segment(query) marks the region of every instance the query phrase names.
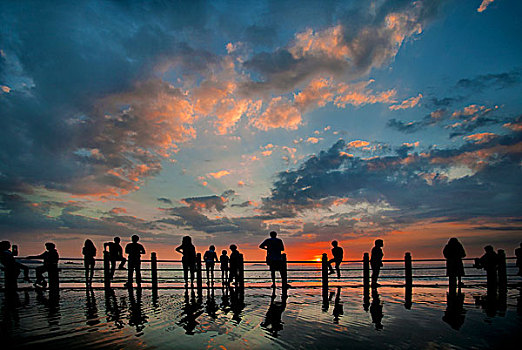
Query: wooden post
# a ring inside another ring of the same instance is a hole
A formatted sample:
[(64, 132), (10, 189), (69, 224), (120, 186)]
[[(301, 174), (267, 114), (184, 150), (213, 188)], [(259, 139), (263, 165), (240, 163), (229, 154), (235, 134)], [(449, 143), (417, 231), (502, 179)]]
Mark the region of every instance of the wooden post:
[(108, 251), (104, 251), (103, 254), (104, 277), (104, 288), (106, 289), (110, 289), (111, 287), (110, 265), (110, 260), (109, 258), (110, 254)]
[(370, 270), (369, 253), (365, 252), (363, 256), (363, 284), (364, 288), (369, 288), (370, 284)]
[(328, 254), (324, 253), (322, 255), (322, 284), (323, 296), (325, 293), (328, 294), (328, 287), (329, 289), (328, 282), (328, 260), (327, 255)]
[(499, 248), (498, 253), (498, 281), (499, 289), (504, 290), (507, 286), (507, 281), (506, 262), (506, 258), (505, 251)]
[(196, 261), (197, 267), (196, 265), (197, 279), (197, 287), (198, 293), (201, 293), (202, 291), (202, 266), (201, 253), (197, 253), (196, 257)]
[(281, 274), (282, 280), (282, 289), (285, 290), (287, 289), (288, 282), (287, 271), (287, 258), (286, 253), (283, 253), (282, 256), (282, 263), (283, 261)]
[(242, 288), (244, 288), (244, 258), (243, 254), (239, 254), (239, 269), (238, 274), (239, 286)]
[(411, 287), (412, 285), (412, 263), (411, 254), (408, 252), (406, 252), (405, 255), (405, 283), (408, 288), (408, 286)]
[(153, 290), (157, 290), (158, 286), (158, 282), (157, 263), (157, 256), (155, 252), (152, 252), (151, 255), (151, 280), (152, 288)]

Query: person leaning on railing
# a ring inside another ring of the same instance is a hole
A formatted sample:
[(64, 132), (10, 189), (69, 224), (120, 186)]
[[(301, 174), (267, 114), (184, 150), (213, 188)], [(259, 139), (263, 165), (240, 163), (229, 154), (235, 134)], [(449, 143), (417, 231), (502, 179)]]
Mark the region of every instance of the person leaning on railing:
[(48, 242), (45, 245), (46, 251), (39, 255), (32, 256), (28, 256), (27, 259), (43, 259), (43, 265), (39, 266), (35, 269), (36, 273), (36, 278), (35, 287), (46, 287), (47, 283), (42, 274), (46, 272), (49, 273), (47, 274), (56, 272), (58, 268), (59, 255), (54, 243)]
[(28, 275), (29, 271), (28, 267), (16, 261), (13, 253), (10, 249), (12, 244), (8, 241), (0, 241), (0, 261), (4, 267), (6, 280), (9, 278), (17, 279), (19, 275), (21, 270), (24, 272), (24, 281), (31, 282)]

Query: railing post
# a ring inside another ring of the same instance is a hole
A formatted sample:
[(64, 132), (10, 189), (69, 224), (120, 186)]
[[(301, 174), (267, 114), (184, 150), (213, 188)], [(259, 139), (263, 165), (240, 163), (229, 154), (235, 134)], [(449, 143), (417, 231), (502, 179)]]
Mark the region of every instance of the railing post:
[(243, 254), (239, 254), (239, 267), (238, 274), (239, 286), (242, 288), (244, 288), (244, 258)]
[(287, 258), (286, 253), (283, 253), (282, 256), (282, 269), (281, 273), (282, 281), (282, 289), (284, 290), (286, 289), (288, 284), (287, 269)]
[(507, 286), (507, 279), (506, 262), (506, 258), (505, 251), (499, 248), (498, 253), (498, 279), (499, 289), (502, 290), (506, 288)]
[(197, 267), (196, 265), (197, 275), (197, 287), (198, 293), (201, 293), (202, 289), (202, 266), (201, 253), (197, 253), (196, 257), (196, 261)]
[(104, 251), (103, 254), (104, 277), (104, 288), (106, 289), (110, 289), (111, 287), (110, 265), (109, 253), (108, 251)]
[(322, 284), (323, 296), (325, 293), (328, 294), (328, 260), (327, 255), (328, 254), (324, 253), (322, 255)]
[(157, 256), (155, 252), (152, 252), (151, 255), (151, 280), (152, 288), (153, 290), (157, 290), (158, 286), (157, 267)]
[(363, 284), (364, 288), (369, 288), (370, 284), (370, 268), (369, 255), (367, 252), (363, 254)]
[(411, 288), (412, 284), (412, 263), (411, 254), (410, 252), (406, 252), (404, 262), (405, 260), (405, 282), (406, 286)]

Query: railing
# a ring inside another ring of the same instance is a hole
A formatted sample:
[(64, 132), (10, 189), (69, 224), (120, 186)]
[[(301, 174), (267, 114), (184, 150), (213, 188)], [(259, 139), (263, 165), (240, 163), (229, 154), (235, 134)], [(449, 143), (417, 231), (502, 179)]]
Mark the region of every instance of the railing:
[[(328, 290), (329, 282), (329, 267), (327, 254), (323, 253), (321, 261), (287, 261), (286, 254), (283, 254), (283, 260), (281, 277), (283, 278), (282, 285), (287, 285), (287, 282), (311, 281), (324, 290)], [(383, 263), (403, 263), (403, 267), (392, 267), (382, 268), (381, 271), (404, 271), (404, 275), (388, 275), (380, 276), (379, 279), (402, 279), (407, 290), (413, 286), (413, 279), (445, 278), (445, 275), (414, 275), (413, 270), (444, 270), (445, 266), (433, 266), (429, 267), (415, 266), (412, 263), (445, 262), (445, 259), (419, 259), (413, 260), (410, 253), (405, 253), (404, 259), (391, 259), (383, 260)], [(150, 283), (150, 287), (154, 290), (160, 289), (159, 271), (184, 271), (178, 267), (158, 267), (158, 263), (181, 263), (181, 260), (157, 259), (157, 255), (153, 251), (150, 260), (140, 260), (144, 263), (150, 263), (150, 267), (140, 269), (144, 271), (150, 271), (150, 277), (141, 279), (146, 283)], [(362, 260), (343, 260), (343, 264), (361, 264), (361, 267), (341, 268), (340, 271), (347, 272), (362, 271), (362, 276), (344, 276), (335, 280), (339, 281), (358, 280), (362, 279), (362, 285), (367, 289), (370, 284), (370, 263), (368, 253), (364, 253)], [(264, 264), (266, 261), (244, 261), (241, 254), (238, 272), (238, 286), (243, 288), (248, 281), (250, 287), (261, 281), (268, 281), (266, 277), (245, 277), (245, 272), (259, 272), (261, 270), (245, 268), (245, 264)], [(66, 271), (84, 271), (84, 267), (72, 267), (63, 265), (55, 271), (49, 271), (49, 288), (59, 288), (60, 284), (77, 284), (81, 282), (77, 279), (59, 278)], [(504, 251), (499, 249), (498, 282), (499, 287), (506, 286), (508, 278), (516, 274), (507, 275), (506, 260), (517, 259), (513, 257), (506, 258)], [(110, 271), (111, 265), (109, 253), (104, 251), (104, 259), (94, 259), (103, 262), (102, 268), (95, 268), (95, 271), (103, 271), (103, 287), (109, 289), (112, 283)], [(196, 262), (196, 288), (200, 291), (203, 287), (203, 272), (201, 254), (198, 252)], [(16, 288), (16, 278), (12, 278), (6, 271), (4, 278), (6, 288)], [(304, 276), (288, 276), (288, 272), (320, 272), (320, 275)], [(288, 265), (313, 265), (311, 269), (295, 268), (288, 268)], [(61, 258), (60, 261), (84, 261), (80, 258)], [(487, 276), (480, 274), (469, 274), (465, 277), (483, 278)], [(177, 278), (170, 281), (174, 283), (183, 281)], [(463, 261), (473, 261), (473, 258), (467, 258)]]

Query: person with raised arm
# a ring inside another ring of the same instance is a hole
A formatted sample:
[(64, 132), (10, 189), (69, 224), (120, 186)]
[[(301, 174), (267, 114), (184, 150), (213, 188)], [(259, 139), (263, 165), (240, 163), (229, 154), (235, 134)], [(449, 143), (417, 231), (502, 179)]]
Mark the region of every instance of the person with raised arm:
[(36, 288), (44, 288), (48, 285), (43, 275), (46, 271), (48, 274), (55, 272), (58, 268), (59, 255), (57, 251), (54, 243), (48, 242), (45, 245), (46, 251), (39, 255), (32, 256), (28, 256), (27, 259), (43, 259), (43, 265), (36, 268), (36, 280), (34, 284)]
[(120, 237), (114, 237), (114, 242), (108, 242), (104, 243), (104, 251), (108, 248), (109, 254), (110, 264), (111, 262), (110, 278), (113, 279), (116, 267), (116, 262), (120, 260), (120, 264), (118, 269), (122, 270), (126, 268), (124, 266), (127, 260), (123, 255), (123, 250), (120, 244)]
[(185, 285), (186, 287), (188, 284), (188, 273), (190, 270), (190, 278), (192, 285), (194, 281), (194, 277), (196, 266), (196, 251), (195, 247), (192, 243), (191, 236), (184, 236), (182, 239), (182, 244), (175, 249), (177, 252), (182, 254), (182, 263), (184, 275)]
[(136, 281), (138, 288), (141, 288), (141, 255), (146, 253), (142, 244), (138, 243), (140, 237), (134, 234), (131, 238), (132, 242), (126, 245), (125, 252), (128, 256), (128, 280), (125, 286), (131, 288), (133, 284), (133, 272), (135, 272), (136, 277)]
[(20, 263), (15, 260), (15, 254), (11, 250), (11, 243), (8, 241), (0, 241), (0, 261), (4, 267), (6, 279), (10, 276), (12, 278), (17, 279), (21, 271), (25, 272), (24, 273), (24, 281), (31, 283), (29, 276), (29, 269), (27, 266)]

